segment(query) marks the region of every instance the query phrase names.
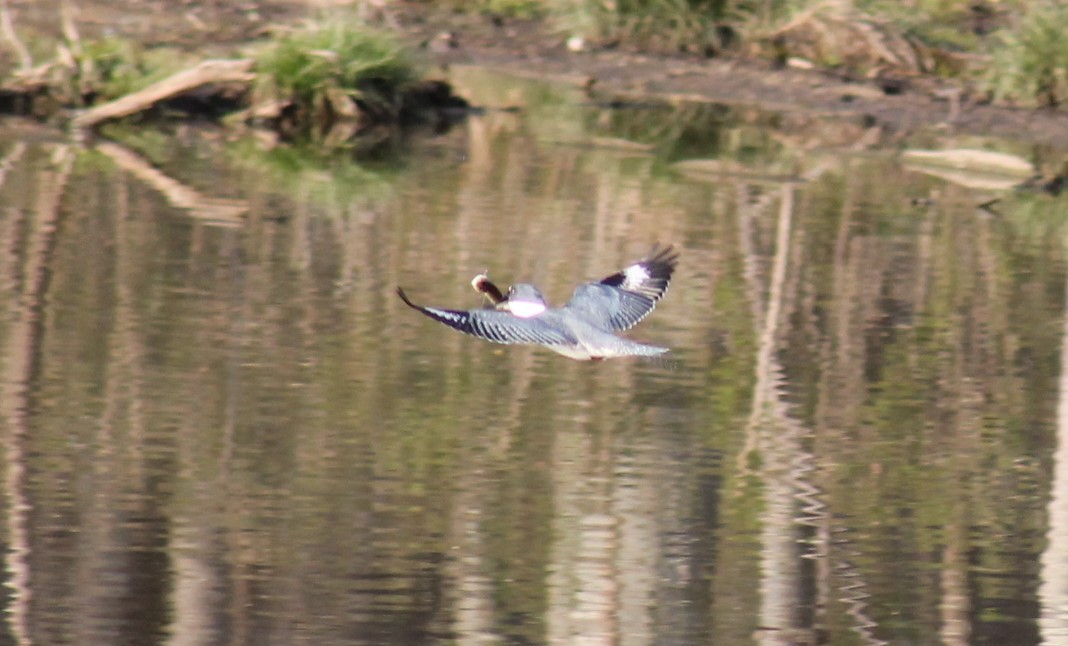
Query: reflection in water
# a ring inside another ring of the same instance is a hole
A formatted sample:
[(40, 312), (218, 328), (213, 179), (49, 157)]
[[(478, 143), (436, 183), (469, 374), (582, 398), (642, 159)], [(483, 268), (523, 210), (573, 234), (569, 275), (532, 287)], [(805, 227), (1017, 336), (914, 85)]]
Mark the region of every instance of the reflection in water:
[[(54, 149), (51, 163), (40, 169), (35, 182), (21, 185), (38, 189), (20, 191), (28, 201), (12, 208), (5, 226), (10, 262), (5, 264), (4, 284), (8, 303), (13, 305), (6, 332), (2, 409), (5, 422), (5, 484), (9, 550), (6, 560), (11, 595), (8, 610), (11, 636), (16, 643), (30, 643), (30, 604), (35, 600), (30, 571), (34, 556), (33, 537), (29, 525), (34, 506), (27, 494), (26, 443), (30, 433), (31, 383), (39, 369), (36, 356), (41, 344), (40, 334), (42, 313), (49, 274), (48, 268), (59, 215), (59, 202), (71, 173), (73, 158), (67, 146)], [(16, 175), (13, 169), (23, 161), (27, 148), (23, 143), (15, 143), (0, 163), (4, 182), (20, 183), (23, 178)]]
[[(1046, 532), (1048, 543), (1042, 555), (1042, 566), (1039, 599), (1041, 603), (1040, 625), (1043, 643), (1054, 644), (1068, 641), (1068, 370), (1062, 370), (1058, 384), (1055, 449), (1052, 456), (1053, 471), (1048, 508), (1048, 528)], [(1068, 314), (1064, 318), (1064, 331), (1061, 346), (1061, 366), (1068, 366)], [(1065, 302), (1068, 308), (1068, 297)]]
[[(11, 308), (0, 326), (4, 431), (5, 636), (14, 643), (908, 643), (1056, 643), (1063, 623), (1057, 541), (1063, 496), (1053, 493), (1060, 365), (1065, 305), (1064, 248), (1054, 224), (1006, 198), (995, 216), (975, 210), (976, 195), (937, 178), (908, 172), (887, 157), (842, 153), (874, 135), (761, 114), (710, 107), (612, 112), (587, 104), (579, 94), (457, 70), (455, 82), (481, 105), (528, 105), (524, 113), (489, 112), (441, 138), (410, 142), (412, 152), (361, 166), (222, 144), (209, 131), (86, 150), (45, 143), (0, 143), (0, 289)], [(672, 346), (676, 364), (571, 362), (539, 349), (489, 346), (438, 327), (409, 311), (392, 293), (397, 284), (433, 288), (436, 302), (478, 305), (466, 281), (483, 270), (500, 282), (535, 280), (556, 305), (567, 299), (576, 278), (597, 278), (658, 240), (685, 249), (669, 299), (629, 338)]]

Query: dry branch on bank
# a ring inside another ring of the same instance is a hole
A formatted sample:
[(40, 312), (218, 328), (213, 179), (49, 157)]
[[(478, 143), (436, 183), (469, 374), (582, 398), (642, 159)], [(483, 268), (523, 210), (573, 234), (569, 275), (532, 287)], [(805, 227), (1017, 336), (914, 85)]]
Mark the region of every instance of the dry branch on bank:
[[(147, 87), (103, 104), (79, 111), (69, 123), (76, 132), (90, 131), (107, 122), (156, 109), (181, 103), (198, 106), (205, 112), (214, 115), (230, 111), (229, 123), (255, 122), (269, 125), (283, 134), (314, 130), (336, 142), (339, 137), (337, 130), (347, 132), (351, 136), (370, 126), (382, 124), (427, 122), (438, 123), (442, 118), (449, 119), (451, 111), (467, 109), (467, 102), (453, 94), (451, 86), (442, 81), (428, 80), (410, 82), (398, 87), (373, 86), (369, 89), (330, 87), (324, 89), (312, 105), (276, 93), (266, 97), (254, 90), (264, 73), (257, 71), (254, 58), (207, 60), (172, 75)], [(20, 106), (30, 106), (39, 97), (49, 93), (57, 63), (48, 63), (16, 74), (0, 88), (2, 103), (17, 112)]]
[(0, 82), (0, 112), (55, 119), (74, 111), (69, 123), (76, 134), (83, 134), (111, 121), (148, 112), (177, 116), (226, 118), (227, 125), (253, 123), (273, 130), (282, 137), (310, 137), (328, 145), (344, 145), (373, 126), (427, 124), (437, 128), (451, 122), (469, 106), (445, 82), (421, 79), (408, 47), (393, 35), (347, 19), (313, 24), (280, 32), (276, 41), (257, 45), (255, 57), (207, 60), (194, 63), (142, 89), (134, 89), (175, 69), (183, 57), (160, 50), (142, 51), (136, 44), (114, 39), (82, 42), (70, 14), (62, 15), (64, 41), (57, 43), (55, 59), (36, 66), (15, 32), (11, 13), (6, 10), (5, 0), (0, 0), (0, 38), (19, 55), (20, 67)]
[(173, 75), (144, 89), (80, 113), (71, 122), (72, 127), (79, 130), (92, 128), (105, 121), (131, 115), (154, 107), (162, 102), (174, 99), (210, 85), (236, 84), (249, 87), (256, 77), (252, 70), (254, 63), (253, 59), (220, 59), (205, 61), (192, 68)]
[(217, 59), (205, 61), (149, 86), (104, 104), (81, 111), (71, 121), (72, 128), (82, 132), (93, 129), (106, 122), (144, 112), (188, 98), (196, 98), (198, 104), (229, 101), (235, 95), (243, 97), (241, 104), (247, 106), (231, 114), (230, 123), (258, 122), (270, 124), (284, 134), (306, 130), (311, 126), (336, 141), (338, 134), (328, 132), (334, 127), (353, 135), (370, 126), (386, 123), (438, 122), (444, 113), (468, 108), (467, 102), (453, 94), (451, 86), (442, 81), (428, 80), (412, 82), (396, 88), (385, 88), (378, 91), (331, 87), (323, 90), (313, 109), (290, 98), (274, 96), (256, 98), (253, 89), (258, 80), (254, 59)]

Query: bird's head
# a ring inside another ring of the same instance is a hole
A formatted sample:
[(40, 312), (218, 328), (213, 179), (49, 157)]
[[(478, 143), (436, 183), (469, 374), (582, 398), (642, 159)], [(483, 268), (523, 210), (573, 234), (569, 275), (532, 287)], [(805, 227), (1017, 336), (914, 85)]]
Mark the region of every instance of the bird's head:
[(506, 299), (498, 305), (498, 309), (505, 310), (520, 318), (528, 318), (542, 314), (547, 308), (545, 300), (539, 290), (532, 285), (520, 283), (509, 287)]

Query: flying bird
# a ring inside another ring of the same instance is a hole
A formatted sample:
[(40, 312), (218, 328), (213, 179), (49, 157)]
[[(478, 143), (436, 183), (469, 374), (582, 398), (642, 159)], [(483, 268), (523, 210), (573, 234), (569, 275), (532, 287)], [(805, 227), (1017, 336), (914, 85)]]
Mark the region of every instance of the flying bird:
[(404, 303), (429, 317), (464, 333), (497, 343), (508, 344), (542, 345), (555, 352), (575, 360), (598, 360), (615, 357), (636, 356), (657, 356), (667, 352), (668, 348), (642, 344), (615, 335), (629, 329), (650, 314), (667, 290), (680, 255), (670, 245), (663, 248), (655, 246), (647, 256), (598, 281), (578, 285), (568, 303), (558, 309), (550, 307), (538, 289), (531, 284), (517, 283), (503, 292), (483, 273), (472, 279), (472, 286), (487, 299), (489, 306), (483, 309), (457, 310), (417, 305), (409, 299), (401, 287), (396, 291)]

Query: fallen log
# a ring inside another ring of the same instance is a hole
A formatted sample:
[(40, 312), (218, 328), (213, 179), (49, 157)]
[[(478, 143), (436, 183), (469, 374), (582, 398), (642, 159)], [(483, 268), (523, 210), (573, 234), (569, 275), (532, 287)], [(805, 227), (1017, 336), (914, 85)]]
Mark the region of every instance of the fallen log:
[(108, 103), (85, 110), (72, 119), (71, 124), (75, 130), (89, 130), (106, 121), (131, 115), (151, 108), (160, 103), (186, 94), (202, 87), (214, 84), (240, 83), (251, 84), (256, 77), (252, 70), (254, 63), (253, 59), (215, 59), (205, 61), (192, 68), (177, 73), (137, 92), (126, 95)]

